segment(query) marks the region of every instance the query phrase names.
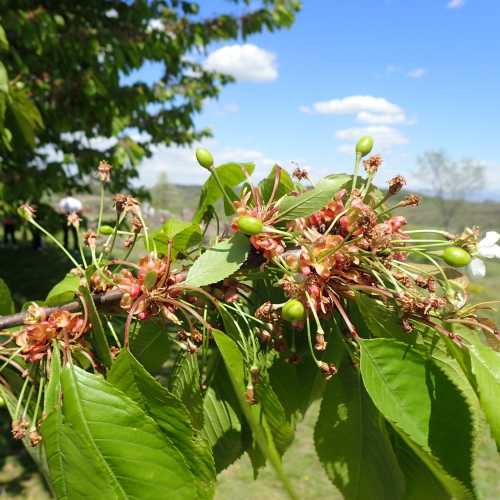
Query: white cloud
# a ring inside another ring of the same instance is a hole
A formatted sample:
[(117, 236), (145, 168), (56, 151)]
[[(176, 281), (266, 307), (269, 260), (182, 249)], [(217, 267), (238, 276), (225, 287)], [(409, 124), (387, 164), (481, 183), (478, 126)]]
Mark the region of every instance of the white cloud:
[(388, 114), (389, 113), (376, 114), (365, 111), (362, 111), (357, 114), (356, 118), (358, 122), (370, 125), (386, 125), (401, 124), (406, 123), (406, 117), (404, 113), (400, 113)]
[(147, 28), (147, 32), (152, 33), (150, 32), (157, 31), (162, 31), (166, 30), (164, 24), (161, 19), (153, 19), (149, 21)]
[[(160, 173), (166, 173), (170, 181), (177, 184), (184, 184), (201, 185), (208, 176), (208, 172), (199, 166), (195, 157), (195, 148), (169, 147), (159, 146), (154, 151), (153, 155), (142, 162), (139, 168), (140, 177), (138, 183), (149, 187), (155, 184)], [(254, 150), (239, 148), (218, 147), (215, 141), (208, 141), (202, 145), (212, 151), (216, 165), (231, 161), (256, 163), (255, 177), (259, 179), (267, 175), (274, 161), (261, 152)]]
[(223, 47), (214, 51), (209, 55), (204, 64), (205, 68), (209, 70), (228, 74), (241, 81), (266, 82), (273, 81), (278, 77), (278, 73), (275, 54), (258, 47), (252, 44), (246, 44), (240, 45), (236, 44)]
[(403, 109), (384, 98), (364, 95), (365, 96), (358, 95), (356, 96), (350, 96), (339, 99), (334, 99), (327, 101), (321, 101), (314, 103), (313, 107), (316, 112), (320, 114), (337, 114), (341, 115), (358, 113), (364, 111), (374, 113), (387, 113), (385, 114), (401, 113)]
[(427, 74), (427, 70), (424, 68), (415, 68), (415, 69), (408, 71), (407, 76), (410, 78), (417, 79), (421, 78)]
[(116, 9), (112, 8), (110, 9), (109, 9), (105, 12), (105, 16), (109, 18), (117, 18), (119, 17), (118, 12)]
[(447, 5), (448, 8), (451, 9), (457, 9), (463, 7), (465, 4), (465, 0), (450, 0)]
[(350, 144), (343, 144), (338, 147), (338, 152), (352, 154), (354, 150), (354, 145), (361, 136), (368, 135), (372, 136), (374, 140), (376, 150), (381, 151), (390, 151), (393, 146), (406, 144), (409, 142), (406, 136), (400, 131), (394, 128), (386, 126), (371, 126), (367, 127), (357, 127), (338, 130), (336, 133), (336, 138), (343, 141), (346, 141)]

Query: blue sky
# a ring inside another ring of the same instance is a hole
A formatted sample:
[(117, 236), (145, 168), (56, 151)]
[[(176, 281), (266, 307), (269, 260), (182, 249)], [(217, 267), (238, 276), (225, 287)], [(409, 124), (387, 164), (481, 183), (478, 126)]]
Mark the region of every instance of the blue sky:
[[(233, 41), (224, 46), (214, 46), (207, 55), (206, 63), (210, 68), (227, 70), (236, 76), (238, 82), (224, 88), (218, 101), (208, 102), (204, 111), (196, 120), (198, 125), (212, 127), (214, 139), (206, 142), (219, 162), (231, 160), (256, 160), (261, 175), (274, 161), (291, 168), (293, 160), (309, 168), (316, 178), (337, 171), (349, 171), (352, 163), (352, 151), (355, 138), (362, 133), (372, 133), (376, 140), (375, 150), (386, 158), (381, 181), (397, 172), (408, 176), (412, 186), (421, 188), (415, 173), (417, 156), (427, 150), (443, 149), (456, 159), (466, 157), (485, 162), (488, 168), (488, 196), (500, 196), (500, 127), (497, 122), (500, 106), (500, 38), (498, 31), (500, 0), (305, 0), (295, 24), (290, 30), (254, 36), (245, 41)], [(203, 172), (197, 169), (193, 161), (192, 150), (161, 149), (141, 167), (141, 180), (151, 185), (160, 171), (166, 171), (173, 182), (198, 183), (203, 180)], [(227, 10), (229, 2), (206, 0), (201, 2), (203, 15)], [(145, 68), (140, 76), (146, 79), (154, 69)]]

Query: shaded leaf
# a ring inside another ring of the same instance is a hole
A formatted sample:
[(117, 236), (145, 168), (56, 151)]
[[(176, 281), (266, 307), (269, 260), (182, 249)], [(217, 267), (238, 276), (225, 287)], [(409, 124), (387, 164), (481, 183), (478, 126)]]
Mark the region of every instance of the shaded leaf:
[(460, 335), (465, 338), (468, 343), (468, 350), (470, 358), (471, 369), (474, 376), (478, 394), (481, 402), (481, 406), (487, 418), (497, 444), (500, 450), (500, 353), (495, 351), (488, 346), (483, 344), (477, 334), (468, 330), (461, 330)]
[(211, 445), (217, 472), (221, 471), (237, 460), (248, 447), (250, 443), (248, 430), (243, 415), (236, 398), (225, 367), (221, 361), (215, 372), (215, 376), (206, 393), (203, 401), (204, 421), (202, 432)]
[(54, 341), (51, 356), (49, 380), (45, 389), (44, 412), (46, 415), (55, 410), (59, 407), (61, 400), (61, 384), (60, 380), (61, 372), (61, 363), (60, 354), (57, 341)]
[(473, 446), (473, 419), (472, 410), (463, 394), (433, 361), (422, 356), (418, 350), (396, 340), (384, 339), (362, 340), (361, 347), (361, 372), (366, 389), (378, 409), (440, 480), (449, 492), (457, 498), (470, 498), (472, 489), (471, 475)]
[(281, 403), (269, 382), (262, 380), (257, 383), (256, 388), (257, 399), (265, 417), (265, 421), (268, 427), (277, 450), (280, 455), (283, 455), (292, 442), (294, 437), (295, 429), (293, 421), (286, 413)]
[(406, 333), (402, 328), (400, 321), (396, 312), (385, 306), (381, 300), (362, 293), (357, 293), (355, 301), (349, 302), (349, 307), (352, 314), (355, 325), (360, 330), (360, 334), (368, 338), (373, 337), (392, 338), (408, 342), (415, 342), (416, 335)]
[(250, 250), (250, 244), (248, 238), (244, 235), (240, 233), (236, 233), (231, 239), (221, 241), (214, 246), (206, 250), (193, 264), (188, 273), (186, 284), (193, 286), (203, 286), (216, 283), (228, 277), (239, 269), (246, 260)]
[(0, 24), (0, 51), (5, 51), (9, 49), (9, 43), (4, 29)]
[(43, 128), (43, 122), (40, 114), (36, 106), (24, 90), (11, 90), (9, 94), (11, 99), (10, 100), (8, 109), (9, 113), (12, 118), (8, 124), (10, 129), (16, 129), (17, 134), (13, 132), (13, 138), (21, 137), (30, 148), (36, 147), (36, 133)]
[(436, 477), (419, 457), (406, 443), (406, 442), (393, 431), (394, 451), (397, 457), (398, 462), (405, 477), (405, 491), (404, 500), (417, 500), (428, 499), (451, 500), (450, 494), (445, 490)]
[(253, 437), (264, 456), (268, 459), (275, 470), (278, 477), (291, 498), (297, 498), (289, 481), (283, 469), (280, 458), (277, 451), (273, 440), (259, 421), (255, 406), (250, 407), (245, 398), (245, 389), (244, 362), (243, 357), (235, 342), (222, 332), (214, 330), (212, 334), (223, 359), (240, 406), (252, 432)]
[(102, 322), (101, 318), (89, 289), (85, 286), (81, 286), (79, 289), (86, 304), (92, 328), (91, 333), (96, 353), (99, 359), (103, 364), (105, 366), (109, 368), (112, 362), (111, 352), (105, 331)]
[(358, 371), (352, 367), (350, 361), (345, 358), (336, 376), (326, 386), (314, 435), (316, 449), (319, 458), (330, 480), (341, 492), (346, 499), (383, 499), (394, 500), (403, 498), (405, 483), (385, 427), (380, 415), (367, 394)]
[[(7, 72), (5, 67), (3, 63), (0, 61), (0, 92), (6, 94), (10, 93), (9, 92), (9, 84)], [(1, 32), (0, 30), (0, 45), (1, 43)], [(1, 26), (0, 29), (1, 31)]]
[(194, 427), (200, 430), (203, 426), (203, 398), (200, 386), (200, 375), (197, 357), (193, 354), (181, 352), (178, 357), (171, 378), (170, 390), (176, 397), (182, 401), (189, 410)]
[(15, 311), (15, 309), (11, 294), (9, 289), (5, 282), (0, 278), (0, 316), (13, 314)]
[(165, 325), (154, 320), (147, 320), (139, 323), (139, 331), (131, 338), (130, 349), (137, 360), (151, 373), (156, 373), (169, 358), (172, 346), (172, 341)]

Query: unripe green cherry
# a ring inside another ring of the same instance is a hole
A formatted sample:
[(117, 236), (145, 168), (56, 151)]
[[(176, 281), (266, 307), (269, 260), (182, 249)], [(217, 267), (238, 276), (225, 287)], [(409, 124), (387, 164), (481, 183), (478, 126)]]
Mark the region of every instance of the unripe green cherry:
[(470, 263), (471, 259), (471, 255), (464, 249), (460, 247), (453, 246), (446, 248), (443, 252), (442, 257), (445, 262), (449, 265), (453, 267), (461, 267), (465, 266)]
[(214, 163), (213, 157), (210, 151), (204, 148), (197, 148), (196, 151), (196, 157), (198, 162), (202, 167), (210, 170), (212, 167)]
[(357, 153), (361, 154), (362, 157), (365, 156), (370, 153), (373, 147), (374, 142), (372, 137), (370, 136), (362, 136), (357, 143), (355, 148), (356, 152)]
[(99, 233), (103, 235), (110, 235), (112, 234), (114, 229), (111, 226), (107, 225), (102, 225), (99, 229)]
[(283, 319), (290, 322), (303, 320), (305, 316), (305, 308), (302, 302), (296, 299), (291, 299), (286, 302), (282, 309), (281, 314)]
[(237, 224), (239, 231), (245, 234), (250, 235), (255, 235), (261, 233), (263, 230), (263, 224), (261, 220), (257, 218), (252, 216), (248, 216), (244, 215), (245, 216), (240, 216), (237, 220)]

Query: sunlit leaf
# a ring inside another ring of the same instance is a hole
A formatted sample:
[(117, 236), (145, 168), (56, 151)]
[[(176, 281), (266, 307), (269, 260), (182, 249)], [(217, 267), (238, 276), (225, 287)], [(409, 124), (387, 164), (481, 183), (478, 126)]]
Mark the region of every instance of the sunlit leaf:
[(221, 241), (207, 250), (197, 259), (189, 270), (188, 275), (185, 283), (192, 286), (203, 286), (218, 282), (228, 277), (239, 269), (246, 260), (250, 250), (250, 244), (248, 238), (244, 235), (240, 233), (236, 233), (231, 239)]

